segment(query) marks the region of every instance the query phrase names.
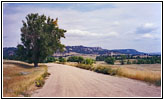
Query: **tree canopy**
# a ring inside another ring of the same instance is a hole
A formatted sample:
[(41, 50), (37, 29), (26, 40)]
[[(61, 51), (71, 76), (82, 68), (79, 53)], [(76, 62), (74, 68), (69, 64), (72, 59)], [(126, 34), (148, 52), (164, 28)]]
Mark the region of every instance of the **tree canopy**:
[(37, 13), (33, 14), (33, 13), (26, 15), (26, 21), (22, 21), (23, 23), (23, 25), (21, 29), (21, 39), (22, 43), (17, 45), (18, 50), (17, 53), (21, 59), (30, 63), (34, 63), (34, 66), (37, 67), (39, 62), (43, 62), (46, 57), (51, 55), (56, 51), (63, 51), (64, 46), (65, 45), (61, 44), (61, 38), (65, 38), (64, 32), (65, 34), (66, 30), (62, 29), (59, 28), (57, 23), (58, 19), (55, 20), (49, 17), (47, 17), (44, 15), (40, 15)]
[(113, 57), (107, 57), (105, 60), (106, 63), (109, 64), (114, 64), (115, 60), (115, 58)]

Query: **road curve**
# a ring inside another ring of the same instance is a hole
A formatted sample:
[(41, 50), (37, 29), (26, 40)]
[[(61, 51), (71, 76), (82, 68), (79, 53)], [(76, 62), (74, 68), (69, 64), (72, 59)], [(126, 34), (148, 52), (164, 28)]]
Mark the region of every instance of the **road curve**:
[(78, 68), (60, 64), (48, 63), (48, 72), (52, 74), (46, 80), (45, 84), (42, 88), (35, 91), (32, 95), (32, 97), (160, 97), (161, 95), (161, 87), (157, 87), (153, 85), (150, 85), (144, 82), (139, 81), (126, 78), (123, 78), (114, 76), (106, 75), (90, 71)]

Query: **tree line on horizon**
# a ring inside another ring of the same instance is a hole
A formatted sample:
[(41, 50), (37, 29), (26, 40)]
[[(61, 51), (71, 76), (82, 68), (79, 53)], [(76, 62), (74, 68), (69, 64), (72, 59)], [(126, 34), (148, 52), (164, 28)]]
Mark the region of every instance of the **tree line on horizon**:
[[(96, 61), (104, 61), (109, 64), (115, 64), (113, 63), (117, 60), (121, 62), (120, 63), (121, 65), (128, 64), (161, 64), (161, 56), (155, 56), (147, 57), (143, 58), (139, 56), (135, 57), (128, 55), (121, 55), (119, 56), (98, 56), (96, 57)], [(132, 59), (133, 59), (133, 61), (129, 60)]]

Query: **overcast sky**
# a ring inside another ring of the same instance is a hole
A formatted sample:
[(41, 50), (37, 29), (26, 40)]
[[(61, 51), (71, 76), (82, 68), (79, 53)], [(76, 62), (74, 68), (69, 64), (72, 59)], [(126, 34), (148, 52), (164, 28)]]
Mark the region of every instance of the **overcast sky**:
[(57, 16), (59, 20), (58, 23), (60, 28), (67, 30), (66, 35), (65, 33), (66, 38), (61, 40), (63, 44), (72, 46), (79, 45), (87, 46), (92, 47), (101, 47), (105, 49), (135, 49), (139, 51), (148, 52), (161, 52), (161, 3), (41, 3), (4, 3), (3, 6), (3, 47), (16, 47), (17, 43), (21, 43), (20, 37), (20, 33), (21, 35), (20, 29), (22, 26), (22, 20), (25, 20), (25, 16), (30, 13), (34, 13), (45, 14), (45, 15), (55, 19)]

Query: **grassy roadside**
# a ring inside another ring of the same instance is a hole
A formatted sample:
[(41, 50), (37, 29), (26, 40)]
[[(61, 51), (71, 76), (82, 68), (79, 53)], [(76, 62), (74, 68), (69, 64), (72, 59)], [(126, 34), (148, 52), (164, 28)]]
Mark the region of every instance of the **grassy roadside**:
[[(45, 78), (48, 74), (47, 69), (47, 67), (48, 66), (39, 64), (39, 66), (38, 68), (34, 68), (32, 64), (28, 64), (20, 61), (4, 60), (3, 63), (3, 96), (5, 97), (9, 97), (26, 96), (30, 96), (31, 91), (35, 90), (36, 89), (44, 84), (44, 80)], [(37, 88), (37, 83), (39, 84)]]
[(157, 86), (161, 86), (161, 72), (153, 71), (144, 70), (140, 70), (125, 68), (120, 68), (118, 71), (117, 75), (133, 79), (144, 81), (150, 83), (151, 83)]
[(111, 75), (115, 75), (123, 77), (125, 77), (137, 80), (143, 81), (148, 83), (153, 84), (157, 86), (161, 86), (161, 73), (160, 71), (144, 70), (139, 70), (138, 68), (134, 68), (120, 67), (115, 67), (108, 65), (100, 65), (102, 64), (98, 65), (100, 64), (96, 65), (98, 64), (89, 65), (74, 63), (64, 63), (71, 66), (73, 66), (84, 69), (89, 70), (100, 73)]

